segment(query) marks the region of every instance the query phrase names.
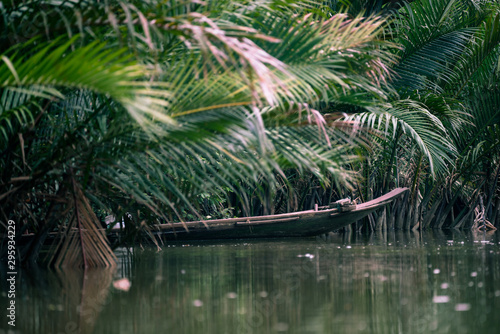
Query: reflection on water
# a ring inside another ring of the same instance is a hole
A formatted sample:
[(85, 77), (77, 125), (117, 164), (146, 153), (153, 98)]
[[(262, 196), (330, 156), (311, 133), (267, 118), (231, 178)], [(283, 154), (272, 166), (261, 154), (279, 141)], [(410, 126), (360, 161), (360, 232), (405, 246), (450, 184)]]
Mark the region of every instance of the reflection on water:
[[(349, 236), (333, 235), (328, 238), (194, 243), (165, 246), (161, 253), (151, 249), (120, 250), (120, 266), (113, 271), (97, 271), (57, 273), (46, 271), (24, 271), (19, 276), (17, 305), (18, 333), (250, 333), (498, 333), (500, 326), (500, 243), (498, 234), (434, 233), (421, 235), (410, 233), (364, 236)], [(116, 290), (112, 283), (127, 277), (131, 284), (129, 291)], [(6, 297), (2, 296), (2, 305), (6, 305)], [(7, 329), (3, 319), (0, 328)]]
[[(0, 326), (0, 333), (4, 333), (6, 329), (10, 329), (10, 333), (94, 333), (95, 323), (103, 307), (107, 302), (114, 271), (110, 269), (88, 270), (71, 270), (66, 272), (43, 270), (36, 268), (19, 271), (16, 289), (16, 328), (8, 326), (4, 321)], [(2, 293), (2, 306), (8, 303), (6, 294)]]

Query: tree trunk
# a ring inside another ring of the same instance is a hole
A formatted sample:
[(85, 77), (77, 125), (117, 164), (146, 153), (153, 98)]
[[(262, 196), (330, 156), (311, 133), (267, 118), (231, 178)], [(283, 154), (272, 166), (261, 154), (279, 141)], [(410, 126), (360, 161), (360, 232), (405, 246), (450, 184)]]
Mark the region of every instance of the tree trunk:
[(495, 211), (496, 213), (496, 224), (494, 226), (498, 228), (500, 228), (500, 199), (498, 200), (497, 201), (499, 206), (497, 206)]
[(386, 216), (386, 208), (384, 207), (378, 217), (376, 221), (375, 230), (377, 231), (381, 231), (386, 224), (385, 225)]
[(440, 206), (441, 202), (438, 200), (436, 200), (431, 207), (430, 210), (427, 211), (423, 219), (422, 225), (421, 229), (423, 230), (428, 228), (430, 225), (435, 216), (435, 214), (437, 210)]
[(436, 222), (436, 228), (441, 229), (442, 229), (443, 226), (454, 205), (459, 196), (459, 192), (457, 191), (453, 198), (450, 201), (442, 212), (439, 218)]
[(391, 207), (391, 211), (390, 212), (386, 212), (387, 230), (392, 230), (395, 228), (394, 223), (395, 225), (396, 215), (396, 209), (398, 202), (399, 201), (395, 201)]
[(421, 204), (418, 200), (418, 194), (415, 194), (415, 200), (413, 206), (413, 214), (412, 219), (410, 222), (410, 229), (414, 230), (414, 229), (418, 228), (418, 226), (420, 219), (420, 213), (419, 215)]
[(457, 229), (459, 229), (466, 224), (466, 222), (470, 220), (473, 215), (474, 211), (474, 209), (471, 209), (469, 208), (467, 213), (461, 218), (457, 218), (457, 222), (454, 223), (452, 227), (452, 228)]
[(493, 207), (492, 208), (492, 212), (490, 222), (493, 226), (497, 227), (498, 217), (500, 201), (500, 198), (497, 198)]
[(406, 214), (407, 204), (408, 192), (406, 192), (404, 196), (398, 202), (398, 210), (397, 217), (395, 223), (395, 229), (398, 230), (402, 230), (404, 226), (404, 222)]

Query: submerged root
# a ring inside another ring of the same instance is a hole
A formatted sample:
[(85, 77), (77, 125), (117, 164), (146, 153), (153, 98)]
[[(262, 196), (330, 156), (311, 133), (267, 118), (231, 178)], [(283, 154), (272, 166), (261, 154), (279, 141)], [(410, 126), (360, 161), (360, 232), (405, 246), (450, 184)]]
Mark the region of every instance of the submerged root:
[(494, 226), (486, 219), (484, 207), (483, 206), (480, 210), (477, 206), (475, 209), (475, 217), (473, 227), (472, 225), (472, 230), (483, 231), (493, 231), (498, 229)]

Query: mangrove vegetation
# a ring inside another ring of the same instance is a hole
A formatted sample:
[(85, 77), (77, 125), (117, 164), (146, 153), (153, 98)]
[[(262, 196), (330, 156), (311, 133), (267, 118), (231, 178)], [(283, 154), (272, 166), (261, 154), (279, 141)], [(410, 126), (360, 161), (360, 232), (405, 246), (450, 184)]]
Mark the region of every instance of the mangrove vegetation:
[[(15, 221), (21, 259), (24, 263), (43, 262), (56, 266), (113, 266), (113, 250), (107, 239), (106, 216), (125, 220), (122, 242), (131, 242), (154, 230), (154, 224), (204, 219), (272, 214), (308, 209), (348, 196), (363, 203), (400, 186), (411, 189), (404, 198), (351, 227), (363, 231), (403, 229), (495, 229), (500, 223), (500, 3), (496, 0), (333, 1), (307, 0), (215, 1), (181, 0), (1, 0), (0, 7), (0, 220), (3, 230), (9, 220)], [(40, 252), (49, 241), (51, 252)]]

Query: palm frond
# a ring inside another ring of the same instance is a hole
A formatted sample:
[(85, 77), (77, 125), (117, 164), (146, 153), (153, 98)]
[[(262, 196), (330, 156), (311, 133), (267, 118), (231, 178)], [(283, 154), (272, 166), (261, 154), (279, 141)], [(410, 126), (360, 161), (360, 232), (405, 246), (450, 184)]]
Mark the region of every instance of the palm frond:
[[(270, 198), (283, 186), (289, 194), (293, 193), (286, 173), (303, 176), (324, 187), (337, 183), (348, 188), (359, 179), (350, 166), (360, 159), (350, 145), (365, 143), (344, 123), (329, 123), (338, 116), (321, 114), (320, 103), (331, 108), (342, 104), (365, 110), (380, 111), (393, 93), (387, 83), (391, 75), (390, 64), (394, 59), (387, 44), (377, 39), (385, 22), (379, 18), (352, 18), (322, 10), (317, 12), (312, 1), (263, 1), (263, 8), (250, 1), (169, 1), (165, 2), (127, 1), (96, 3), (81, 1), (60, 2), (35, 0), (24, 6), (2, 7), (3, 22), (0, 74), (3, 109), (0, 115), (9, 142), (2, 158), (3, 172), (0, 185), (0, 202), (23, 221), (30, 221), (27, 216), (61, 217), (26, 225), (32, 228), (48, 230), (54, 220), (65, 233), (54, 259), (57, 265), (84, 262), (86, 230), (98, 237), (97, 215), (124, 215), (139, 228), (147, 223), (181, 220), (200, 215), (207, 196), (228, 203), (237, 199), (239, 212), (249, 214), (254, 206), (273, 206)], [(398, 129), (404, 129), (438, 165), (432, 151), (439, 151), (441, 142), (425, 131), (439, 125), (438, 119), (420, 110), (405, 116), (394, 109)], [(22, 35), (22, 25), (39, 17), (40, 10), (46, 21), (27, 35)], [(100, 265), (99, 256), (108, 252), (101, 241), (91, 252)], [(433, 124), (418, 127), (419, 120)]]
[(453, 69), (453, 64), (467, 56), (470, 52), (469, 47), (474, 34), (477, 29), (474, 24), (477, 16), (483, 15), (482, 9), (470, 5), (469, 1), (455, 0), (445, 0), (433, 2), (418, 1), (405, 5), (398, 13), (394, 22), (397, 33), (395, 42), (401, 44), (400, 61), (395, 70), (400, 75), (394, 83), (399, 87), (408, 87), (412, 89), (429, 89), (442, 93), (442, 82), (449, 84), (457, 79), (458, 74)]
[(79, 187), (74, 182), (72, 192), (73, 197), (71, 213), (68, 224), (60, 225), (60, 241), (53, 252), (54, 256), (50, 261), (56, 268), (77, 267), (114, 267), (116, 263), (116, 257), (109, 246), (106, 236), (89, 202)]
[(453, 92), (454, 96), (459, 96), (464, 93), (467, 94), (470, 90), (486, 89), (495, 85), (495, 75), (498, 65), (498, 60), (500, 56), (500, 11), (497, 14), (489, 17), (474, 35), (466, 52), (455, 65), (453, 72), (458, 74), (456, 79), (448, 85), (447, 90)]
[(419, 149), (420, 153), (426, 157), (429, 163), (430, 172), (434, 175), (437, 173), (441, 174), (447, 171), (447, 167), (452, 163), (457, 151), (450, 139), (445, 128), (439, 118), (435, 116), (423, 105), (411, 100), (403, 100), (382, 114), (372, 113), (362, 113), (358, 115), (350, 116), (349, 119), (358, 121), (361, 124), (380, 131), (386, 136), (396, 137), (398, 132), (408, 137)]

